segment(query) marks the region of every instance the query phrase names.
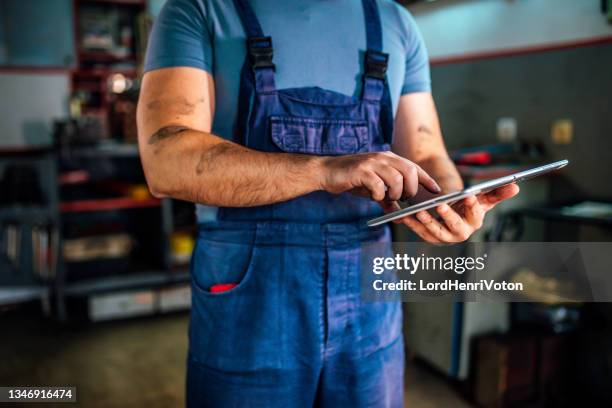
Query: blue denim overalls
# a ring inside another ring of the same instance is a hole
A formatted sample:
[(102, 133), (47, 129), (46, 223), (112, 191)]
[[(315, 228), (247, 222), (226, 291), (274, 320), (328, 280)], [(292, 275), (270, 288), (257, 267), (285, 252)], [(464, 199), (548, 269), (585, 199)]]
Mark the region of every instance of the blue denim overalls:
[[(404, 362), (400, 304), (395, 302), (364, 302), (360, 296), (360, 254), (365, 243), (391, 241), (388, 228), (368, 228), (363, 221), (382, 213), (379, 205), (371, 200), (348, 194), (333, 195), (325, 192), (315, 192), (283, 203), (247, 208), (219, 208), (218, 221), (202, 224), (191, 266), (193, 295), (187, 385), (187, 404), (191, 407), (211, 406), (216, 407), (305, 407), (318, 406), (341, 407), (397, 407), (402, 405)], [(233, 0), (247, 34), (247, 56), (241, 74), (240, 98), (235, 141), (259, 151), (328, 155), (340, 155), (389, 150), (393, 125), (392, 110), (385, 76), (388, 55), (382, 52), (382, 33), (376, 0), (363, 0), (368, 48), (363, 52), (364, 68), (361, 99), (318, 88), (276, 89), (271, 37), (265, 37), (257, 19), (247, 0)], [(210, 287), (221, 284), (236, 285), (220, 293), (212, 293)]]

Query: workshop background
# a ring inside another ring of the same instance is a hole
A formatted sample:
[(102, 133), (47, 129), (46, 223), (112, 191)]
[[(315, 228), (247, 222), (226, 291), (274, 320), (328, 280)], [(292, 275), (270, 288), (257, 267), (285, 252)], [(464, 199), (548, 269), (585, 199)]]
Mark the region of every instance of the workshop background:
[[(0, 386), (77, 386), (79, 405), (91, 407), (170, 407), (183, 405), (188, 316), (190, 301), (188, 264), (196, 230), (193, 204), (151, 197), (146, 187), (136, 147), (135, 109), (147, 33), (164, 0), (0, 0)], [(430, 54), (433, 90), (447, 144), (467, 184), (499, 176), (537, 163), (568, 158), (572, 164), (561, 172), (524, 183), (519, 197), (497, 208), (473, 241), (611, 241), (612, 214), (612, 0), (441, 0), (405, 2), (419, 26)], [(405, 303), (407, 358), (406, 402), (409, 407), (528, 406), (612, 406), (612, 307), (606, 303), (551, 302), (547, 303)], [(395, 240), (414, 240), (406, 230), (396, 229)]]

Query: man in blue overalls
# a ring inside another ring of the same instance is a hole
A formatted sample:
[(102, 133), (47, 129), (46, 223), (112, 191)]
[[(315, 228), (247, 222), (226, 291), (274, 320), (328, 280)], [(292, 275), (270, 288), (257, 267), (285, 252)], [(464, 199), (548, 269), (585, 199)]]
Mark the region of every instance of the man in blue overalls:
[[(188, 406), (335, 407), (376, 406), (393, 407), (402, 406), (404, 364), (400, 304), (393, 302), (363, 302), (360, 297), (359, 257), (364, 243), (390, 242), (389, 227), (367, 228), (364, 221), (396, 207), (399, 199), (461, 189), (461, 181), (445, 150), (430, 89), (427, 55), (412, 18), (405, 9), (389, 0), (291, 0), (169, 0), (155, 23), (148, 52), (138, 111), (140, 152), (151, 193), (197, 202), (200, 232), (191, 265), (193, 299), (188, 363), (187, 400)], [(518, 193), (515, 185), (465, 200), (460, 208), (438, 207), (439, 220), (426, 211), (400, 221), (428, 242), (459, 242), (481, 226), (485, 212), (499, 201)]]

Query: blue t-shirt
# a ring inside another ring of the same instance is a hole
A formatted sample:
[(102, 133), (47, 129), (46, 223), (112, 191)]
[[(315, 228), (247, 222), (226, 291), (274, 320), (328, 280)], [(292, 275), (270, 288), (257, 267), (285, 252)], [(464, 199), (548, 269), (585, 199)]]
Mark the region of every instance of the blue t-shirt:
[[(276, 69), (276, 84), (278, 89), (316, 86), (349, 95), (359, 96), (363, 69), (363, 53), (366, 47), (365, 24), (361, 0), (250, 0), (265, 35), (272, 36)], [(215, 84), (215, 111), (212, 133), (230, 140), (238, 105), (240, 73), (246, 54), (244, 30), (232, 0), (168, 0), (156, 20), (150, 37), (145, 64), (145, 71), (169, 67), (185, 66), (203, 69), (213, 75)], [(427, 51), (413, 18), (404, 7), (390, 0), (378, 0), (383, 32), (383, 50), (390, 55), (387, 75), (394, 112), (400, 95), (415, 92), (429, 92), (431, 88)], [(199, 211), (201, 221), (205, 211)]]

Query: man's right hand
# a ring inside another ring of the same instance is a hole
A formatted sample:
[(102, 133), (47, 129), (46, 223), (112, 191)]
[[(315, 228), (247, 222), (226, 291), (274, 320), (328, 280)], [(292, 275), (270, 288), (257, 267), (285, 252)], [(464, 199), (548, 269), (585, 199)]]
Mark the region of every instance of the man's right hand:
[(343, 156), (324, 158), (322, 162), (323, 176), (321, 185), (325, 191), (336, 194), (346, 192), (353, 192), (363, 195), (364, 193), (376, 201), (390, 200), (395, 201), (412, 197), (417, 193), (419, 184), (432, 193), (438, 194), (441, 190), (437, 183), (418, 165), (391, 152), (375, 152)]

